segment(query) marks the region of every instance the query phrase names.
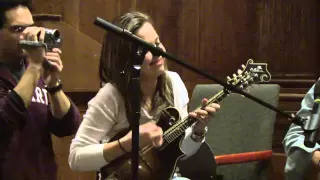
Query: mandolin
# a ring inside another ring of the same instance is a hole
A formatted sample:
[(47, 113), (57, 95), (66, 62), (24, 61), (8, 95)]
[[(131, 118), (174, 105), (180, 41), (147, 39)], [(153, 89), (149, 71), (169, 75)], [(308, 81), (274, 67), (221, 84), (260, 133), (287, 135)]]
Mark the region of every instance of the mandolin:
[[(159, 147), (146, 146), (139, 151), (139, 164), (138, 171), (139, 177), (136, 179), (143, 180), (167, 180), (171, 179), (175, 171), (178, 160), (182, 158), (184, 155), (180, 148), (182, 138), (183, 139), (185, 130), (193, 125), (197, 120), (194, 118), (188, 116), (185, 118), (181, 119), (179, 112), (175, 107), (168, 107), (161, 112), (157, 124), (159, 126), (163, 129), (163, 144)], [(233, 78), (227, 77), (227, 83), (236, 87), (244, 90), (252, 84), (257, 83), (267, 82), (271, 80), (271, 76), (267, 69), (267, 63), (254, 63), (252, 59), (249, 59), (246, 65), (242, 65), (242, 70), (238, 70), (237, 74), (233, 74)], [(128, 153), (112, 161), (108, 164), (100, 169), (101, 176), (102, 180), (127, 180), (132, 179), (131, 172), (131, 158), (130, 153)], [(212, 103), (218, 103), (230, 95), (232, 92), (227, 89), (223, 89), (214, 96), (208, 100), (206, 105), (198, 107), (197, 109), (202, 108)], [(124, 136), (129, 131), (126, 130), (112, 138), (111, 141), (116, 140)], [(213, 156), (207, 158), (213, 158)]]

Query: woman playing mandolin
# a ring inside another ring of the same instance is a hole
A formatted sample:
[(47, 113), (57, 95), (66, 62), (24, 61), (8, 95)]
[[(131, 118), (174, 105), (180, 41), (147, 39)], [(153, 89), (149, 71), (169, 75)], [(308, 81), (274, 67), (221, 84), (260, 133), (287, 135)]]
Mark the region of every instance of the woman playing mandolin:
[[(69, 162), (70, 167), (74, 170), (81, 171), (87, 171), (98, 170), (131, 151), (131, 131), (127, 131), (125, 135), (116, 140), (111, 139), (124, 130), (129, 130), (129, 122), (127, 116), (130, 110), (130, 105), (128, 99), (132, 96), (136, 96), (130, 90), (128, 83), (130, 76), (130, 70), (127, 69), (133, 64), (130, 60), (133, 58), (130, 53), (130, 44), (112, 33), (107, 33), (104, 39), (100, 61), (100, 78), (103, 83), (103, 87), (99, 91), (95, 97), (88, 104), (88, 109), (85, 114), (83, 121), (75, 137), (72, 141), (70, 149)], [(202, 103), (206, 104), (205, 108), (188, 113), (187, 109), (187, 105), (189, 101), (187, 90), (179, 75), (174, 72), (168, 71), (166, 65), (166, 60), (160, 56), (153, 56), (151, 52), (147, 52), (142, 63), (140, 76), (141, 98), (140, 124), (139, 131), (139, 143), (140, 149), (147, 146), (160, 147), (164, 141), (164, 129), (156, 124), (158, 116), (166, 107), (175, 107), (179, 112), (182, 118), (189, 116), (197, 120), (193, 125), (187, 128), (182, 138), (180, 146), (181, 151), (187, 156), (193, 155), (200, 147), (203, 142), (209, 121), (208, 115), (216, 112), (221, 107), (217, 104), (213, 103), (208, 105), (205, 98)], [(150, 19), (147, 15), (137, 12), (132, 12), (121, 15), (112, 22), (114, 24), (131, 32), (145, 41), (165, 50), (154, 28)]]

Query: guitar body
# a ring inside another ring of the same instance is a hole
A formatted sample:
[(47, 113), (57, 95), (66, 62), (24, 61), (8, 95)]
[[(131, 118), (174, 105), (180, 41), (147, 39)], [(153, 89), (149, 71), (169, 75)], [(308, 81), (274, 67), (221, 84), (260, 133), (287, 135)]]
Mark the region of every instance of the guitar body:
[[(143, 180), (167, 180), (171, 179), (175, 171), (176, 165), (179, 159), (184, 155), (180, 148), (181, 140), (184, 134), (172, 142), (168, 143), (165, 147), (161, 147), (158, 149), (153, 148), (145, 153), (140, 153), (139, 160), (139, 164), (138, 173), (139, 177), (136, 179)], [(128, 153), (111, 162), (100, 170), (101, 174), (103, 180), (132, 180), (131, 169), (131, 155), (132, 154)], [(165, 132), (177, 122), (180, 118), (178, 111), (174, 108), (166, 108), (166, 113), (162, 113), (157, 124), (158, 126), (162, 127), (163, 131)], [(128, 131), (120, 133), (111, 140), (111, 141), (119, 138), (125, 135)], [(213, 158), (212, 153), (208, 157)]]

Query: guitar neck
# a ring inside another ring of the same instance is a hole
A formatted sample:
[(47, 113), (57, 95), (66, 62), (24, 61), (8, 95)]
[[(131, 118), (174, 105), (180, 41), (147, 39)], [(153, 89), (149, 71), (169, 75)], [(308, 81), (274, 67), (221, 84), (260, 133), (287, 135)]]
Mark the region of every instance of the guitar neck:
[[(179, 121), (165, 132), (164, 135), (164, 139), (166, 143), (170, 143), (183, 134), (187, 128), (188, 128), (198, 120), (192, 117), (188, 116), (184, 119), (185, 120)], [(211, 98), (208, 101), (205, 105), (201, 106), (199, 106), (196, 110), (200, 109), (204, 109), (207, 106), (212, 103), (219, 103), (231, 93), (227, 90), (221, 90), (221, 91)]]

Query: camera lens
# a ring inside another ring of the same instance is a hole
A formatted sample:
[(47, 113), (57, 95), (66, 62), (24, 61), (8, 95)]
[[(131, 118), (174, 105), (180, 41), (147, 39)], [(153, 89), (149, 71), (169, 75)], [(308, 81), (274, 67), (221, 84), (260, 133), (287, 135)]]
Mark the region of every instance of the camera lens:
[(50, 36), (52, 39), (56, 40), (60, 39), (60, 32), (56, 29), (46, 29), (45, 32), (46, 30), (45, 34)]
[(57, 30), (52, 30), (53, 32), (52, 31), (52, 36), (55, 40), (60, 39), (60, 32)]

